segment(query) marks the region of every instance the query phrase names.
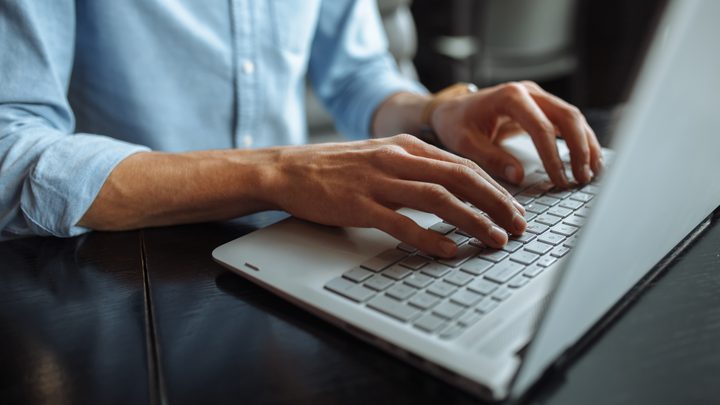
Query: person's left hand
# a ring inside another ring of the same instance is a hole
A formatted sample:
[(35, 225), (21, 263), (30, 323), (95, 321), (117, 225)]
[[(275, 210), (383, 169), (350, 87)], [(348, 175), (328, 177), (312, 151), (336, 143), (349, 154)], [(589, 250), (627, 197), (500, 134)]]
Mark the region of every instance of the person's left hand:
[(515, 184), (520, 183), (524, 176), (522, 164), (513, 156), (498, 146), (502, 139), (524, 131), (530, 135), (544, 164), (545, 169), (553, 183), (561, 187), (570, 186), (555, 144), (556, 136), (562, 137), (567, 143), (570, 153), (573, 176), (578, 183), (587, 183), (603, 169), (601, 148), (593, 131), (579, 110), (561, 99), (548, 93), (532, 82), (502, 84), (473, 93), (448, 99), (439, 103), (430, 117), (430, 122), (439, 139), (449, 150), (475, 161), (494, 176)]

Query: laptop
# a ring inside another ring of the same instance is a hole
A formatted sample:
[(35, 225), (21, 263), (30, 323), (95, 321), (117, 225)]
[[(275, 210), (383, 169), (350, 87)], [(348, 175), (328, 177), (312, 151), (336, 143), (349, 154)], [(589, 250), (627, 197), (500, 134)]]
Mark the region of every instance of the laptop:
[(711, 40), (720, 37), (720, 2), (709, 0), (676, 0), (669, 3), (634, 87), (628, 107), (613, 136), (611, 151), (605, 150), (608, 167), (601, 180), (573, 190), (553, 189), (527, 136), (514, 138), (506, 147), (522, 159), (528, 174), (523, 184), (509, 189), (528, 209), (528, 230), (501, 250), (488, 249), (460, 230), (431, 214), (405, 209), (399, 211), (423, 226), (447, 235), (459, 244), (458, 256), (449, 260), (436, 260), (375, 229), (330, 227), (290, 218), (227, 243), (213, 250), (214, 259), (231, 270), (349, 332), (454, 385), (488, 400), (520, 399), (547, 370), (552, 369), (623, 306), (632, 290), (636, 292), (702, 229), (712, 211), (720, 204), (720, 183), (714, 179), (720, 171), (720, 114), (717, 107), (720, 88), (720, 50)]

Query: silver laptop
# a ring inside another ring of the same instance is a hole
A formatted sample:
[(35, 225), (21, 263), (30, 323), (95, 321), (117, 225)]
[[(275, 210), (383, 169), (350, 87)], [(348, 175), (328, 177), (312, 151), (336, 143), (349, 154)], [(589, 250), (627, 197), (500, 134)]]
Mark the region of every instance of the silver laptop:
[(375, 229), (327, 227), (291, 218), (217, 247), (212, 256), (233, 271), (362, 338), (451, 383), (489, 400), (521, 397), (535, 381), (621, 302), (626, 293), (699, 229), (698, 225), (720, 204), (720, 110), (717, 106), (720, 92), (720, 50), (714, 40), (720, 36), (720, 2), (713, 0), (676, 0), (669, 4), (637, 81), (629, 106), (613, 138), (612, 153), (605, 151), (609, 167), (601, 182), (566, 191), (553, 190), (527, 137), (518, 137), (506, 146), (523, 159), (528, 175), (523, 185), (510, 189), (527, 208), (529, 223), (527, 233), (512, 240), (503, 250), (488, 250), (460, 230), (430, 214), (404, 209), (400, 211), (420, 224), (447, 235), (460, 245), (457, 258), (437, 261)]

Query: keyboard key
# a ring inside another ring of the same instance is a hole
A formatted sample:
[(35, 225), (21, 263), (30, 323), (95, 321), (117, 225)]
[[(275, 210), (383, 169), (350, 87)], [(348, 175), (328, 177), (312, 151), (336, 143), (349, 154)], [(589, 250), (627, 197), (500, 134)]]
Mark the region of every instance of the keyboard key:
[(415, 253), (418, 249), (413, 246), (408, 244), (404, 242), (402, 242), (396, 246), (396, 250), (397, 249), (407, 252), (405, 253)]
[(473, 236), (467, 232), (459, 228), (454, 231), (468, 238), (470, 238)]
[(501, 261), (503, 259), (508, 256), (508, 253), (501, 250), (498, 250), (487, 248), (478, 253), (478, 257), (486, 260), (491, 261), (496, 263)]
[(546, 195), (541, 197), (540, 197), (535, 200), (538, 204), (539, 203), (549, 206), (553, 206), (559, 203), (561, 200), (557, 198), (551, 197)]
[(541, 214), (548, 210), (549, 206), (540, 203), (534, 202), (533, 203), (525, 205), (525, 208), (527, 212), (531, 212), (537, 214)]
[(421, 256), (416, 255), (412, 255), (405, 258), (399, 264), (405, 267), (416, 270), (424, 266), (428, 263), (427, 259)]
[(523, 270), (524, 266), (518, 263), (511, 261), (507, 260), (497, 264), (487, 272), (484, 274), (484, 278), (489, 280), (501, 284), (506, 282), (512, 278), (516, 274)]
[(369, 307), (404, 322), (409, 321), (419, 314), (418, 309), (412, 307), (388, 297), (380, 295), (375, 297), (368, 302), (368, 307)]
[(551, 256), (542, 256), (537, 262), (538, 265), (543, 267), (547, 267), (553, 264), (557, 259)]
[(448, 327), (444, 330), (439, 333), (439, 337), (442, 339), (452, 339), (458, 336), (463, 332), (465, 331), (465, 328), (460, 325), (456, 324), (455, 324)]
[(582, 202), (573, 200), (572, 199), (568, 199), (563, 201), (559, 204), (559, 207), (575, 210), (581, 207), (583, 204)]
[(542, 272), (542, 271), (546, 268), (541, 266), (536, 263), (536, 264), (527, 267), (525, 271), (523, 273), (524, 276), (532, 278), (536, 276)]
[(526, 222), (528, 222), (532, 220), (536, 217), (537, 217), (537, 214), (533, 213), (527, 210), (523, 216)]
[(363, 302), (372, 297), (375, 293), (371, 290), (361, 285), (357, 284), (342, 277), (338, 277), (326, 283), (324, 287), (329, 290), (357, 302)]
[(599, 187), (595, 185), (591, 184), (588, 184), (581, 189), (582, 192), (590, 194), (595, 195), (598, 193), (599, 189)]
[(562, 242), (565, 238), (564, 236), (554, 233), (550, 232), (546, 232), (539, 236), (538, 237), (538, 241), (554, 245), (556, 245)]
[(546, 231), (549, 227), (540, 223), (536, 222), (532, 222), (527, 224), (526, 231), (527, 232), (535, 234), (540, 234)]
[(591, 194), (586, 193), (582, 192), (577, 192), (570, 196), (570, 199), (587, 203), (588, 202), (593, 198), (593, 195)]
[(558, 206), (557, 206), (550, 208), (547, 212), (547, 214), (554, 215), (563, 218), (571, 214), (573, 210), (566, 208), (565, 208)]
[(570, 236), (577, 232), (578, 228), (574, 226), (563, 224), (558, 224), (551, 228), (551, 232), (559, 234), (565, 236)]
[(428, 309), (432, 307), (438, 303), (440, 299), (432, 295), (423, 292), (415, 295), (407, 302), (412, 305), (424, 310)]
[(447, 301), (445, 301), (433, 308), (433, 313), (443, 318), (450, 320), (458, 316), (464, 309), (464, 307), (454, 303)]
[(577, 242), (579, 236), (575, 235), (566, 240), (563, 244), (563, 246), (571, 248), (574, 248)]
[(395, 298), (399, 300), (405, 300), (414, 294), (414, 293), (418, 291), (414, 288), (405, 284), (395, 284), (386, 291), (386, 295)]
[(466, 261), (481, 252), (481, 249), (477, 247), (470, 244), (466, 244), (459, 246), (456, 254), (454, 258), (446, 259), (440, 259), (437, 261), (448, 266), (455, 267), (459, 266)]
[(482, 317), (478, 312), (469, 311), (464, 314), (458, 318), (457, 322), (461, 325), (468, 327), (473, 325), (479, 321)]
[(535, 234), (528, 232), (526, 232), (521, 235), (513, 236), (512, 235), (511, 240), (515, 240), (520, 242), (523, 243), (527, 243), (531, 241), (536, 238)]
[(431, 263), (421, 269), (421, 272), (432, 277), (437, 278), (442, 277), (447, 274), (451, 270), (448, 266), (438, 263)]
[(427, 292), (444, 298), (455, 292), (457, 289), (456, 287), (443, 281), (437, 281), (427, 288)]
[(573, 193), (567, 190), (554, 189), (547, 192), (546, 191), (546, 196), (552, 197), (557, 199), (561, 199), (561, 200), (566, 198), (572, 194)]
[(556, 246), (550, 253), (551, 256), (558, 257), (558, 258), (562, 257), (569, 252), (570, 248), (562, 246)]
[(494, 300), (489, 297), (488, 297), (481, 301), (475, 309), (475, 311), (485, 314), (488, 313), (498, 306), (498, 302)]
[(343, 277), (344, 277), (357, 283), (361, 282), (369, 278), (374, 274), (372, 272), (361, 267), (356, 267), (343, 273)]
[(469, 239), (468, 237), (459, 233), (455, 232), (446, 235), (445, 236), (453, 241), (456, 245), (460, 245)]
[(572, 215), (562, 220), (564, 221), (561, 221), (565, 224), (573, 226), (580, 227), (585, 223), (585, 219), (582, 217), (578, 215)]
[(521, 274), (519, 274), (511, 280), (508, 284), (508, 287), (517, 289), (522, 287), (527, 284), (530, 280), (531, 279)]
[(519, 195), (515, 197), (516, 201), (518, 201), (521, 205), (526, 206), (531, 203), (534, 199), (534, 198), (529, 196), (523, 195)]
[(479, 302), (483, 297), (483, 295), (478, 294), (474, 292), (467, 290), (461, 290), (451, 296), (450, 300), (465, 307), (472, 306)]
[(539, 258), (539, 255), (523, 250), (514, 253), (510, 255), (510, 260), (526, 265), (530, 264)]
[(551, 250), (553, 246), (548, 244), (537, 241), (533, 241), (525, 245), (525, 250), (538, 254), (542, 255), (546, 253)]
[(378, 291), (382, 291), (386, 289), (395, 282), (394, 281), (386, 277), (378, 275), (373, 276), (365, 282), (365, 286), (374, 290)]
[(487, 295), (491, 293), (498, 288), (498, 284), (492, 282), (484, 279), (477, 279), (469, 284), (467, 288), (480, 294)]
[(469, 273), (475, 275), (479, 275), (483, 273), (489, 269), (494, 263), (479, 258), (475, 258), (466, 262), (461, 266), (461, 270)]
[(419, 318), (414, 322), (414, 326), (424, 331), (432, 333), (440, 328), (445, 325), (445, 320), (439, 317), (432, 314), (425, 314)]
[(456, 229), (456, 227), (450, 224), (448, 224), (444, 222), (438, 222), (430, 227), (429, 230), (445, 235), (448, 234)]
[(410, 275), (412, 272), (411, 270), (398, 264), (390, 267), (382, 272), (383, 275), (392, 279), (397, 280), (401, 280)]
[(445, 282), (458, 286), (463, 286), (473, 280), (472, 276), (466, 273), (459, 270), (453, 270), (449, 275), (444, 278)]
[(540, 223), (545, 225), (552, 226), (556, 224), (561, 221), (561, 218), (556, 216), (545, 213), (537, 217), (536, 222)]
[(509, 298), (512, 293), (512, 292), (509, 288), (505, 287), (499, 287), (492, 295), (492, 299), (499, 301), (502, 301), (508, 298)]
[(503, 250), (510, 253), (514, 252), (523, 247), (523, 243), (518, 241), (513, 240), (509, 240), (505, 246), (501, 249)]
[(533, 185), (520, 194), (533, 197), (540, 197), (544, 193), (554, 188), (554, 184), (549, 181), (545, 181)]
[(473, 246), (475, 246), (479, 248), (483, 248), (485, 246), (481, 241), (476, 238), (471, 238), (469, 242), (467, 243)]
[(434, 279), (426, 275), (419, 273), (413, 273), (404, 280), (404, 283), (409, 285), (418, 289), (427, 287), (428, 285), (432, 283)]
[(409, 254), (401, 250), (395, 249), (390, 249), (379, 254), (369, 259), (360, 265), (364, 268), (378, 272), (396, 263), (404, 258)]
[(575, 211), (575, 215), (576, 215), (587, 218), (590, 214), (590, 210), (589, 207), (585, 206)]

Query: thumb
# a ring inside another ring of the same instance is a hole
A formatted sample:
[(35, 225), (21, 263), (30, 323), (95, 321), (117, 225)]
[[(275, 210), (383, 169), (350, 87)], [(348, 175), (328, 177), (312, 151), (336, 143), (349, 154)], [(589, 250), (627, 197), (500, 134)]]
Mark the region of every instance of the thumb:
[(517, 158), (497, 145), (484, 139), (475, 137), (469, 149), (461, 153), (473, 160), (495, 177), (506, 181), (513, 184), (519, 184), (524, 179), (524, 170), (522, 165)]

